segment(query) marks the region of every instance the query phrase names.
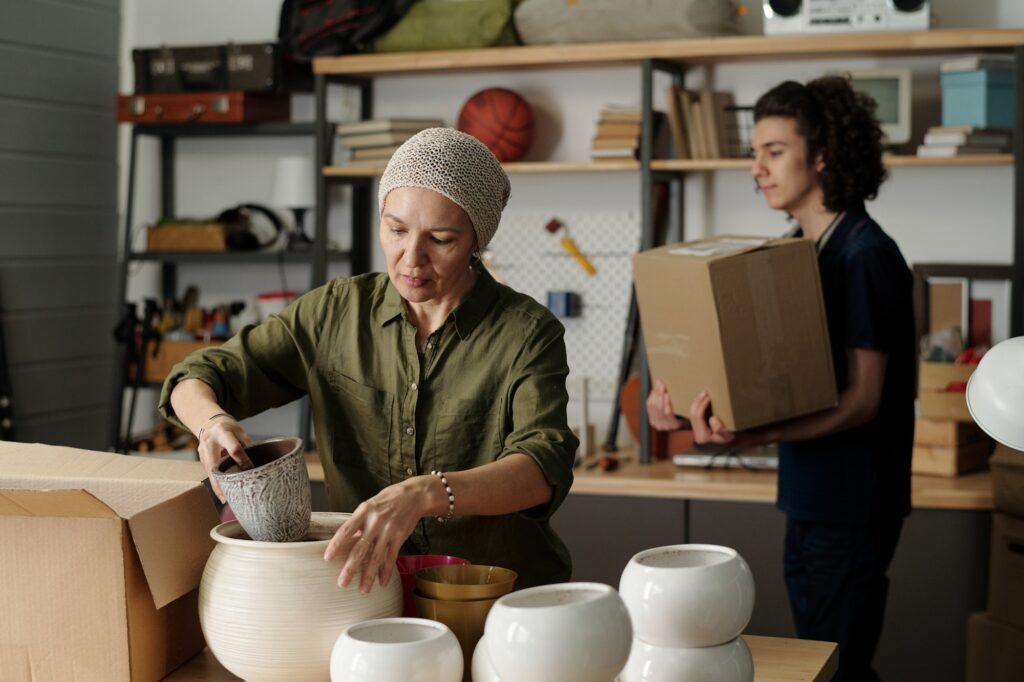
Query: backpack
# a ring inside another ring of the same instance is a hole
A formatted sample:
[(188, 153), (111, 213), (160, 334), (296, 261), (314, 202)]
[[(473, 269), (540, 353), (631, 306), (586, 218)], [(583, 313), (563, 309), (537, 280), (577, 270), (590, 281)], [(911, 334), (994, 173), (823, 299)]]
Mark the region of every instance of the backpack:
[(403, 16), (416, 0), (284, 0), (281, 9), (278, 38), (284, 62), (309, 62), (316, 56), (345, 54), (363, 51), (371, 46), (374, 38), (388, 30), (399, 19)]

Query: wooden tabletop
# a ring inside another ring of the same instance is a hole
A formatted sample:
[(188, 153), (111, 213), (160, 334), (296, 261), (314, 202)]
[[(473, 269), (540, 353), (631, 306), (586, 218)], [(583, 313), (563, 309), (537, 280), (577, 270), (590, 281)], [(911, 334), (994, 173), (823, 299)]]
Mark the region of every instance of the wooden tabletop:
[[(744, 639), (750, 648), (754, 663), (754, 682), (823, 682), (831, 680), (836, 671), (838, 663), (837, 644), (826, 642), (746, 635)], [(207, 648), (165, 679), (174, 682), (227, 682), (239, 679), (223, 668)]]
[[(605, 472), (595, 468), (587, 469), (593, 458), (574, 471), (575, 479), (570, 494), (595, 495), (772, 503), (776, 500), (777, 472), (736, 469), (703, 469), (676, 466), (667, 460), (655, 461), (648, 465), (639, 465), (634, 452), (620, 453), (622, 464), (615, 472)], [(954, 478), (912, 476), (912, 506), (917, 509), (973, 510), (985, 511), (994, 509), (990, 472), (986, 471)], [(324, 476), (321, 464), (315, 452), (306, 454), (310, 480), (323, 481)]]
[[(571, 493), (579, 494), (775, 503), (778, 473), (773, 470), (760, 471), (740, 469), (708, 469), (679, 467), (666, 460), (655, 461), (648, 465), (639, 465), (633, 453), (624, 453), (620, 468), (607, 473), (596, 468), (587, 469), (588, 461), (574, 471), (575, 478)], [(986, 471), (955, 478), (912, 476), (912, 506), (918, 509), (992, 510), (993, 502), (990, 473)]]

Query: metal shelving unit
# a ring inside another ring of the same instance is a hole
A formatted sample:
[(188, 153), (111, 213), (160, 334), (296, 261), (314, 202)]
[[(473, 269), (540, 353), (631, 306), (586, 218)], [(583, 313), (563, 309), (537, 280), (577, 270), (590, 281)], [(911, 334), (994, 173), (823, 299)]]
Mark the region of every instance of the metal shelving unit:
[[(177, 139), (185, 137), (310, 137), (315, 141), (316, 177), (321, 178), (320, 168), (331, 161), (333, 145), (333, 126), (321, 119), (317, 122), (301, 123), (288, 122), (223, 124), (217, 123), (167, 124), (132, 124), (129, 151), (127, 196), (124, 218), (124, 234), (117, 295), (118, 302), (125, 301), (130, 265), (134, 262), (161, 263), (163, 287), (166, 292), (177, 289), (177, 266), (184, 264), (213, 264), (233, 267), (264, 264), (305, 263), (310, 265), (310, 289), (326, 282), (328, 262), (351, 262), (354, 274), (365, 270), (369, 261), (368, 241), (355, 230), (351, 250), (335, 251), (327, 249), (325, 193), (318, 180), (316, 196), (317, 229), (310, 249), (298, 251), (209, 252), (133, 252), (132, 233), (139, 141), (141, 137), (158, 138), (160, 147), (160, 204), (161, 216), (174, 216), (176, 200), (175, 165)], [(114, 413), (110, 433), (110, 441), (118, 451), (125, 448), (124, 412), (121, 408), (124, 390), (132, 386), (126, 363), (118, 363), (115, 380)], [(309, 441), (308, 405), (302, 404), (299, 432)], [(142, 381), (138, 388), (158, 389), (162, 384)], [(354, 213), (353, 226), (366, 221), (357, 221)], [(133, 415), (128, 414), (129, 425)]]

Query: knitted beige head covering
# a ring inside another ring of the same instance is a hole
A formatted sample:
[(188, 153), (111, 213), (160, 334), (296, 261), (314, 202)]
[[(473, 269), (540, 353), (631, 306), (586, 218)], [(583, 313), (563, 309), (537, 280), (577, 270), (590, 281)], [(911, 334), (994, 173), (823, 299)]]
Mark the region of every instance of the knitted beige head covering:
[(378, 194), (379, 212), (383, 211), (385, 200), (391, 190), (401, 187), (420, 187), (440, 193), (463, 208), (470, 218), (477, 236), (479, 250), (483, 250), (495, 234), (504, 207), (510, 195), (510, 182), (500, 163), (487, 147), (474, 137), (450, 128), (430, 128), (420, 132), (405, 142), (392, 156), (380, 180)]

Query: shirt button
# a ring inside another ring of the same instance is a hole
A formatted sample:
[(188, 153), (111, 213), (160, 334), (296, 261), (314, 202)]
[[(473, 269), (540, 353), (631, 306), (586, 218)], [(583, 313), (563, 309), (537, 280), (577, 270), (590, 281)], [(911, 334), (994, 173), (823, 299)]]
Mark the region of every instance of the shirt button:
[(405, 431), (407, 435), (411, 436), (415, 433), (415, 429), (414, 428), (410, 426), (411, 427), (407, 427)]
[(406, 473), (408, 476), (412, 476), (414, 472), (413, 471), (411, 468), (406, 468)]
[(411, 390), (415, 391), (418, 388), (416, 382), (410, 384), (410, 386)]
[(427, 350), (432, 349), (433, 344), (432, 342), (428, 342), (426, 345)]

